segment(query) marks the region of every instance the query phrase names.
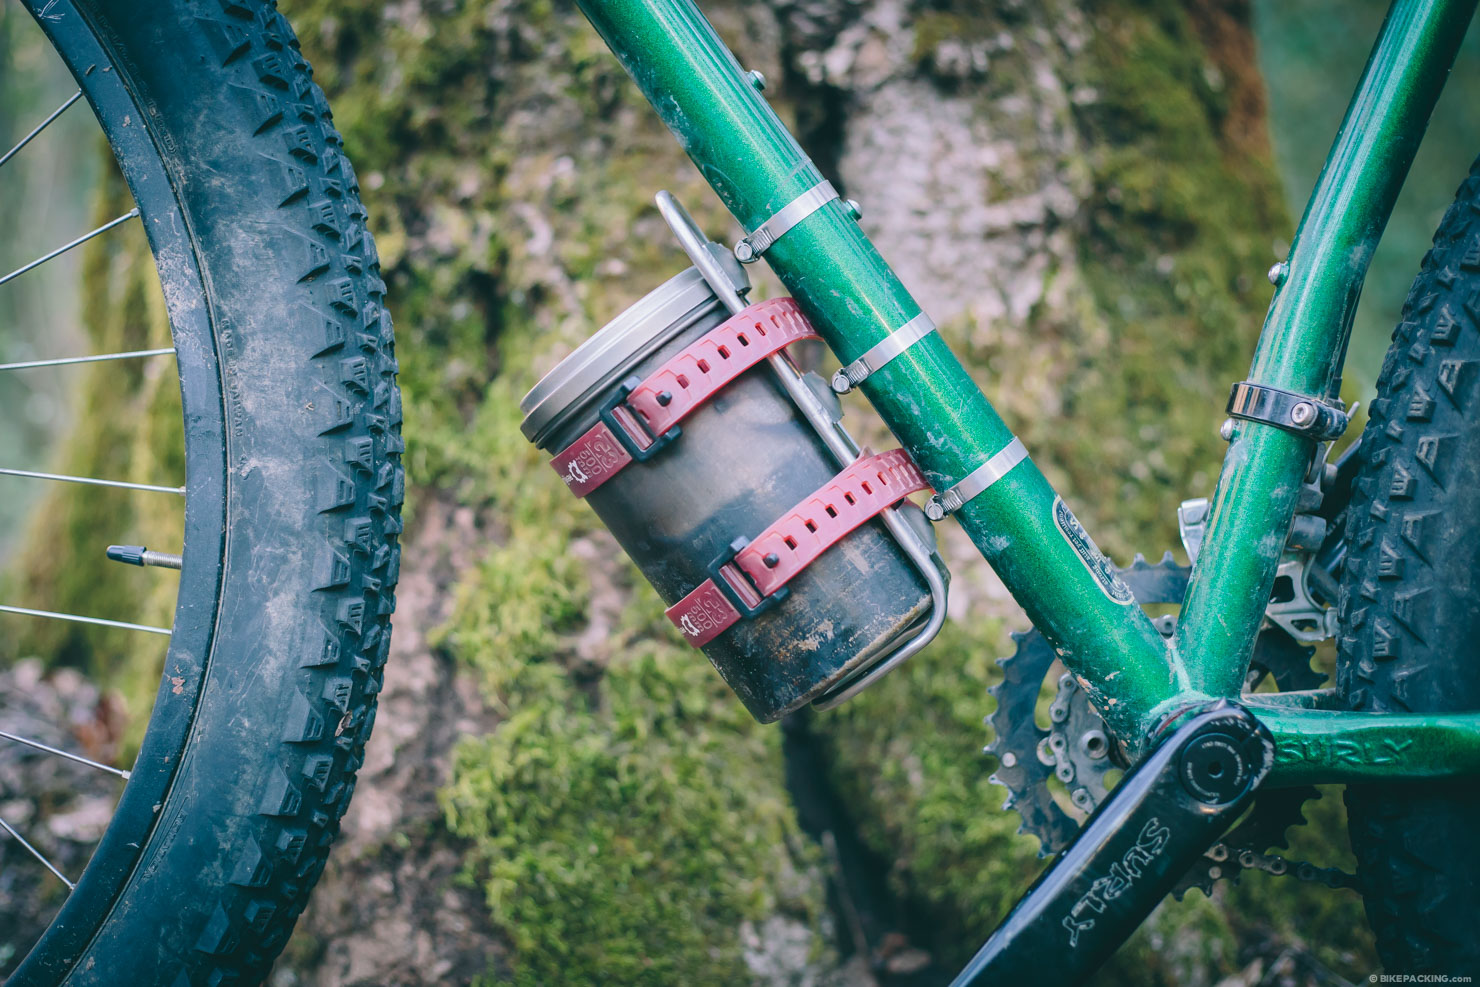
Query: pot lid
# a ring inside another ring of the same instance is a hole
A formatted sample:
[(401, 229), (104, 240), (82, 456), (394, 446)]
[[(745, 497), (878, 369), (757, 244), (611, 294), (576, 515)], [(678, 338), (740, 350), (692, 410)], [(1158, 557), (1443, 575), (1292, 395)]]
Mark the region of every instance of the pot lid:
[[(588, 338), (546, 375), (519, 401), (524, 417), (520, 431), (538, 445), (567, 412), (575, 412), (616, 383), (630, 368), (694, 321), (720, 307), (720, 302), (698, 269), (691, 267), (660, 285)], [(748, 279), (728, 251), (716, 244), (710, 244), (711, 252), (725, 256), (727, 269), (748, 290)]]

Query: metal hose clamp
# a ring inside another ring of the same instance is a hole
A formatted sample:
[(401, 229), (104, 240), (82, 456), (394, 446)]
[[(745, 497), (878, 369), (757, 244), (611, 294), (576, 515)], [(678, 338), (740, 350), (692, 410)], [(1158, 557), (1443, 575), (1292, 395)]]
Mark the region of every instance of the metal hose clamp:
[(748, 235), (737, 242), (734, 248), (734, 256), (743, 264), (753, 263), (772, 245), (792, 228), (831, 201), (838, 199), (839, 195), (829, 181), (823, 181), (802, 194), (779, 210)]
[(1001, 479), (1028, 456), (1027, 450), (1019, 438), (1014, 437), (1009, 444), (949, 489), (928, 499), (924, 508), (926, 516), (932, 521), (938, 522), (953, 513)]
[(932, 320), (923, 312), (892, 332), (858, 358), (837, 371), (831, 379), (831, 387), (837, 394), (846, 394), (937, 328)]

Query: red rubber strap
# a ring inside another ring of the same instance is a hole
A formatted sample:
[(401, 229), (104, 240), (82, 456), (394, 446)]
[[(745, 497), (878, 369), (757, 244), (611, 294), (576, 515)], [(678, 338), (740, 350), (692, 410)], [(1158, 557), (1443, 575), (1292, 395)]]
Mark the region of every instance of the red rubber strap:
[[(668, 360), (633, 390), (613, 412), (639, 448), (646, 448), (654, 440), (649, 437), (662, 435), (746, 371), (795, 342), (819, 337), (807, 322), (794, 299), (782, 297), (751, 305), (705, 334)], [(631, 456), (604, 422), (599, 422), (553, 458), (551, 464), (577, 497), (584, 497), (633, 461)]]
[(551, 460), (551, 464), (577, 498), (584, 497), (633, 461), (631, 456), (603, 422), (599, 422)]
[[(860, 458), (770, 526), (741, 551), (721, 573), (746, 603), (753, 606), (777, 591), (822, 554), (856, 528), (914, 492), (930, 489), (928, 482), (902, 449)], [(695, 647), (704, 645), (741, 619), (741, 614), (710, 578), (665, 612)], [(774, 558), (774, 565), (767, 565), (767, 558)]]

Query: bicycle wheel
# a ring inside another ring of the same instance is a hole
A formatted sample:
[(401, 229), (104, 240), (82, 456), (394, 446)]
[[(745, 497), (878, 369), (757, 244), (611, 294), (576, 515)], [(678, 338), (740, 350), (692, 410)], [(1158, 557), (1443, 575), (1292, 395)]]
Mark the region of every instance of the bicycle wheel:
[[(1477, 161), (1439, 227), (1407, 300), (1382, 370), (1362, 442), (1364, 461), (1351, 506), (1352, 532), (1341, 586), (1338, 688), (1351, 709), (1405, 712), (1473, 711), (1480, 705), (1480, 476), (1480, 268), (1480, 168)], [(1480, 942), (1473, 930), (1480, 908), (1480, 796), (1471, 784), (1449, 783), (1348, 787), (1349, 827), (1369, 918), (1383, 962), (1391, 972), (1459, 975), (1480, 973)]]
[(258, 980), (281, 950), (326, 860), (370, 733), (389, 637), (404, 486), (394, 339), (353, 170), (294, 36), (271, 0), (150, 0), (22, 0), (78, 82), (106, 135), (147, 232), (169, 316), (181, 388), (186, 440), (182, 572), (163, 679), (138, 756), (109, 825), (56, 915), (13, 973), (9, 984), (219, 984)]

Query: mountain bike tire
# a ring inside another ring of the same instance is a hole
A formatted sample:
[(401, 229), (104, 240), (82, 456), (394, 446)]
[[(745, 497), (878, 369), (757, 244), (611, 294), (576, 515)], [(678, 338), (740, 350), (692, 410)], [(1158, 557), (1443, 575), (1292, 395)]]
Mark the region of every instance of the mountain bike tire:
[[(1362, 441), (1363, 463), (1351, 506), (1352, 531), (1341, 585), (1337, 688), (1351, 709), (1404, 712), (1471, 711), (1480, 709), (1480, 381), (1480, 164), (1478, 160), (1443, 218), (1411, 290), (1383, 366)], [(1473, 928), (1480, 911), (1480, 792), (1471, 783), (1451, 782), (1350, 787), (1346, 791), (1350, 835), (1369, 919), (1383, 963), (1390, 973), (1472, 975), (1480, 973), (1480, 939)]]
[(214, 985), (258, 982), (285, 944), (326, 859), (364, 756), (388, 649), (404, 486), (394, 343), (375, 251), (351, 165), (291, 29), (269, 0), (23, 0), (86, 92), (140, 208), (170, 314), (182, 384), (187, 444), (184, 568), (165, 674), (138, 760), (111, 824), (60, 912), (8, 981), (10, 985)]

